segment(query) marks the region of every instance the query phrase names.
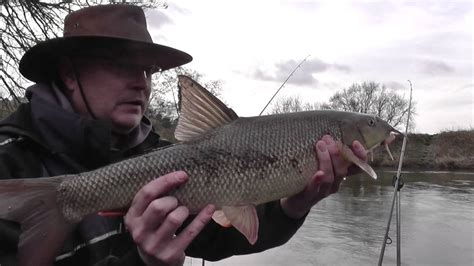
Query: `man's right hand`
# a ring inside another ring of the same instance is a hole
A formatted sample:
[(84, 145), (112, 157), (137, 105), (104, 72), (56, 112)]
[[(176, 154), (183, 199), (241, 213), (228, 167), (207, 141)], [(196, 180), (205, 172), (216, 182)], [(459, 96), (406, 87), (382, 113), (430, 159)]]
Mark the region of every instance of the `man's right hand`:
[(185, 258), (185, 249), (211, 219), (215, 209), (214, 205), (209, 205), (205, 207), (183, 231), (176, 235), (176, 231), (178, 230), (189, 215), (189, 210), (184, 206), (180, 206), (176, 198), (168, 195), (170, 191), (185, 183), (188, 178), (187, 174), (182, 171), (176, 171), (160, 177), (152, 181), (146, 185), (136, 194), (128, 211), (125, 217), (125, 224), (130, 232), (134, 241), (137, 245), (139, 253), (143, 261), (148, 265), (183, 265)]
[[(304, 190), (290, 197), (281, 199), (280, 203), (285, 214), (294, 219), (299, 219), (309, 212), (311, 208), (321, 200), (333, 193), (337, 192), (344, 177), (360, 172), (359, 168), (348, 161), (343, 157), (333, 138), (326, 134), (322, 139), (317, 142), (316, 147), (316, 152), (318, 160), (318, 170), (310, 180)], [(364, 147), (358, 141), (354, 141), (351, 146), (352, 150), (357, 157), (363, 161), (367, 161), (367, 155)]]

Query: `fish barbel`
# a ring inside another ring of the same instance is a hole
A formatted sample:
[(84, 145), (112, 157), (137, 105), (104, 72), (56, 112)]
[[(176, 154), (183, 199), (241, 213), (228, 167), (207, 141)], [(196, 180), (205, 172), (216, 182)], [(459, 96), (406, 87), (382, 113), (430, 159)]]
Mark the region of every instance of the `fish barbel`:
[[(375, 179), (377, 175), (368, 164), (356, 157), (348, 146), (356, 139), (366, 148), (372, 148), (383, 143), (395, 129), (384, 121), (371, 115), (336, 111), (312, 111), (255, 117), (239, 118), (234, 112), (196, 82), (186, 76), (179, 76), (181, 115), (174, 135), (181, 143), (81, 174), (29, 179), (10, 179), (0, 181), (0, 218), (19, 222), (22, 226), (18, 252), (21, 265), (47, 265), (51, 263), (70, 230), (87, 215), (101, 211), (127, 208), (140, 188), (157, 177), (178, 170), (186, 171), (189, 177), (186, 184), (171, 192), (183, 206), (187, 206), (191, 213), (196, 213), (208, 204), (214, 204), (218, 210), (213, 217), (215, 221), (223, 225), (231, 224), (244, 234), (251, 244), (256, 243), (258, 232), (258, 220), (255, 209), (256, 205), (290, 196), (301, 191), (317, 170), (317, 157), (313, 147), (317, 140), (328, 134), (334, 138), (346, 159), (355, 163)], [(45, 250), (38, 248), (44, 242), (48, 242), (49, 249)]]

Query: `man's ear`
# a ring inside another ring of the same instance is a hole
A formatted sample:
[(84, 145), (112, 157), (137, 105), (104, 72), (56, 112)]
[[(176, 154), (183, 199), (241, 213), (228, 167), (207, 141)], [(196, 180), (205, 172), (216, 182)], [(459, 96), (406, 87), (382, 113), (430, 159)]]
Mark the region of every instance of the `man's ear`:
[(67, 90), (72, 91), (76, 89), (77, 87), (77, 83), (75, 73), (73, 69), (72, 63), (70, 59), (66, 57), (62, 57), (59, 59), (58, 66), (58, 73), (59, 77), (65, 86)]

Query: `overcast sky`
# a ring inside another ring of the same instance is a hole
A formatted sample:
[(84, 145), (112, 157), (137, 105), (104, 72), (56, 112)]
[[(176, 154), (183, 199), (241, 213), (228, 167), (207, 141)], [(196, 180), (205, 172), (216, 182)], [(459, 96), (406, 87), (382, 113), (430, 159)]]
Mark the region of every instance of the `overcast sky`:
[(474, 128), (473, 61), (473, 1), (467, 1), (237, 1), (210, 1), (174, 0), (168, 2), (169, 8), (147, 11), (149, 27), (155, 42), (184, 50), (193, 56), (194, 60), (187, 66), (205, 75), (204, 80), (223, 80), (223, 99), (241, 116), (256, 116), (296, 65), (308, 55), (308, 59), (290, 80), (282, 91), (281, 96), (298, 95), (309, 103), (327, 101), (333, 93), (356, 82), (375, 81), (408, 96), (409, 90), (408, 78), (413, 82), (414, 99), (417, 103), (416, 133), (436, 133), (448, 129), (470, 129)]

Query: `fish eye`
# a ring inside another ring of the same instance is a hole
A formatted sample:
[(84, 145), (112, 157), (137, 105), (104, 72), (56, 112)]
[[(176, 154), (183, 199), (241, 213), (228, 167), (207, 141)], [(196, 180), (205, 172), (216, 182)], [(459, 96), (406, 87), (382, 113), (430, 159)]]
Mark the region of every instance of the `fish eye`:
[(369, 126), (373, 127), (374, 125), (375, 127), (375, 120), (376, 119), (372, 118), (368, 121)]

